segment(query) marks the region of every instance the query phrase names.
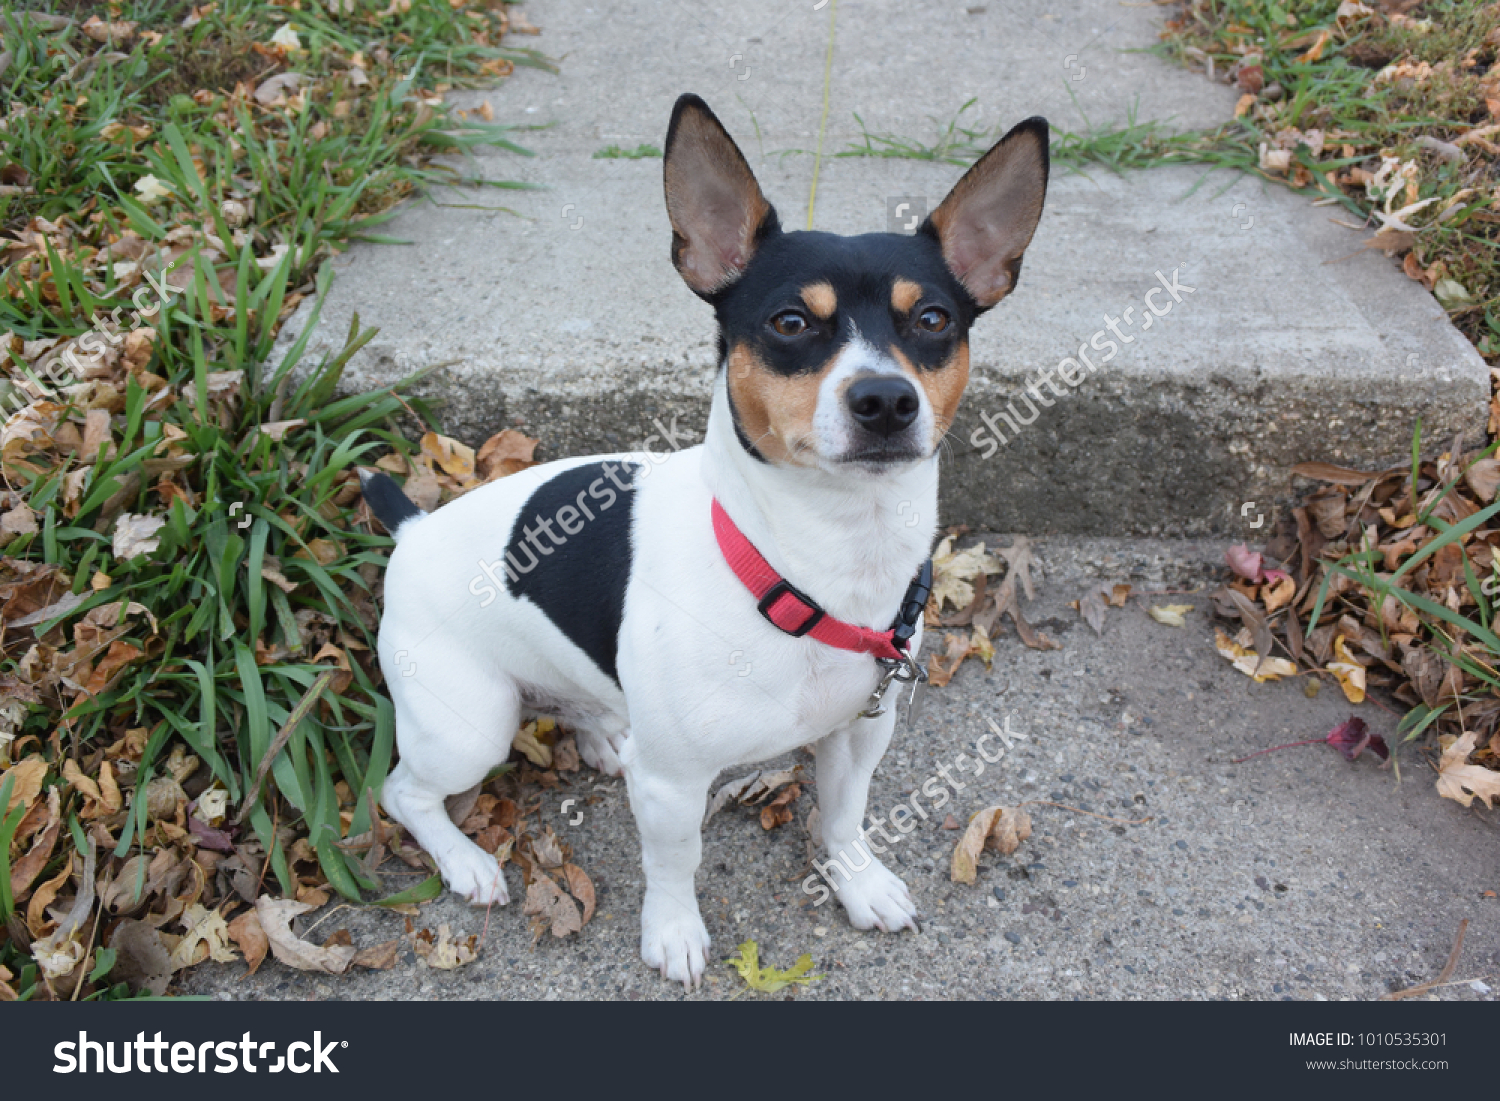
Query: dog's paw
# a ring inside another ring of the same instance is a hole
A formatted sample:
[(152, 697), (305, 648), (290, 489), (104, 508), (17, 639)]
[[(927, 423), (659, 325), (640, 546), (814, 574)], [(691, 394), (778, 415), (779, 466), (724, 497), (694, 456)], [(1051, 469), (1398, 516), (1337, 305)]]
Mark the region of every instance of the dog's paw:
[[(610, 738), (598, 733), (581, 731), (577, 735), (577, 743), (580, 755), (586, 764), (604, 774), (617, 777), (623, 775), (624, 767)], [(623, 744), (623, 736), (619, 744)]]
[(674, 902), (663, 903), (653, 898), (649, 891), (643, 907), (641, 953), (643, 960), (669, 980), (682, 982), (689, 990), (698, 986), (706, 968), (710, 937), (696, 909), (689, 910)]
[(506, 905), (510, 899), (501, 867), (493, 855), (471, 843), (463, 848), (457, 848), (438, 861), (441, 874), (448, 888), (474, 906)]
[(904, 928), (916, 929), (917, 911), (905, 882), (878, 861), (872, 859), (868, 867), (854, 875), (852, 880), (836, 884), (836, 893), (855, 929), (877, 928), (886, 932), (896, 932)]

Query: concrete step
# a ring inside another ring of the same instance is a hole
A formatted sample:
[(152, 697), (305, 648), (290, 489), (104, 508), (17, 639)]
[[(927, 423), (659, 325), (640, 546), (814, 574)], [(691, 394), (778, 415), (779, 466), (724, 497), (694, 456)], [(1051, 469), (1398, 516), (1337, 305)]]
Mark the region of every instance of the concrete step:
[[(1376, 251), (1357, 251), (1368, 235), (1336, 225), (1337, 212), (1256, 178), (1179, 166), (1119, 176), (1058, 170), (1017, 291), (973, 331), (973, 378), (944, 463), (943, 521), (1001, 530), (1196, 534), (1237, 531), (1288, 494), (1290, 465), (1315, 458), (1366, 469), (1402, 459), (1418, 415), (1430, 440), (1483, 433), (1489, 390), (1486, 366), (1429, 294)], [(789, 229), (805, 225), (813, 167), (812, 148), (820, 114), (828, 16), (806, 4), (587, 7), (578, 0), (542, 0), (528, 10), (544, 30), (537, 47), (563, 59), (560, 76), (522, 69), (500, 91), (460, 96), (462, 106), (491, 98), (499, 118), (556, 123), (524, 137), (536, 158), (494, 153), (470, 162), (491, 179), (526, 179), (544, 191), (446, 191), (410, 205), (385, 231), (413, 246), (359, 246), (334, 261), (338, 273), (311, 354), (336, 348), (354, 311), (382, 331), (346, 372), (347, 387), (384, 386), (427, 364), (457, 360), (417, 391), (442, 404), (447, 431), (473, 442), (514, 423), (543, 438), (547, 456), (634, 447), (676, 419), (678, 436), (701, 437), (715, 368), (712, 312), (684, 287), (670, 264), (659, 160), (593, 159), (603, 145), (661, 144), (672, 101), (685, 89), (703, 93), (734, 133)], [(1147, 54), (1119, 52), (1155, 41), (1155, 11), (1087, 0), (1054, 17), (1041, 2), (963, 7), (923, 0), (901, 6), (840, 4), (825, 153), (857, 138), (856, 110), (870, 130), (932, 140), (936, 124), (975, 95), (978, 125), (1003, 127), (1037, 112), (1070, 129), (1137, 116), (1202, 127), (1229, 117), (1233, 93)], [(845, 233), (886, 231), (898, 202), (934, 207), (961, 172), (941, 162), (824, 156), (813, 215), (816, 228)], [(1094, 366), (1074, 392), (1038, 409), (1021, 387), (1092, 341)], [(1031, 425), (1012, 433), (999, 414), (1012, 406)], [(1014, 439), (988, 444), (985, 418)]]

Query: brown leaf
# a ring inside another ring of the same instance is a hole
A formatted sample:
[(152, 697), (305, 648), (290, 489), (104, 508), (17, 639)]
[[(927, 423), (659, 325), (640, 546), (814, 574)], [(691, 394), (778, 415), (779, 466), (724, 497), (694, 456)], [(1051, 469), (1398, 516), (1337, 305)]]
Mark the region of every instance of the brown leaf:
[(461, 480), (474, 475), (476, 458), (473, 450), (458, 440), (442, 436), (429, 430), (420, 440), (421, 455), (450, 475)]
[(486, 482), (503, 477), (535, 465), (534, 452), (539, 441), (528, 437), (514, 429), (506, 429), (490, 437), (481, 447), (477, 456), (476, 469), (479, 477)]
[(228, 924), (228, 934), (239, 947), (248, 966), (247, 976), (255, 973), (267, 954), (269, 942), (261, 926), (257, 912), (252, 909), (247, 911)]
[(0, 774), (0, 786), (3, 786), (7, 777), (11, 779), (10, 795), (6, 811), (12, 810), (18, 806), (30, 807), (39, 794), (47, 772), (46, 761), (40, 755), (32, 755)]
[(72, 852), (68, 852), (63, 869), (53, 878), (38, 886), (31, 898), (26, 911), (26, 924), (33, 937), (42, 937), (52, 928), (53, 924), (46, 911), (62, 888), (71, 878), (73, 870)]
[(961, 663), (971, 652), (971, 639), (960, 632), (952, 632), (947, 635), (945, 652), (941, 655), (935, 654), (931, 655), (929, 661), (929, 681), (933, 687), (946, 687)]
[(1478, 735), (1476, 731), (1470, 730), (1455, 740), (1444, 750), (1440, 763), (1437, 790), (1441, 796), (1452, 799), (1467, 807), (1477, 797), (1493, 810), (1496, 800), (1500, 798), (1500, 772), (1466, 762), (1475, 749)]
[(1108, 605), (1116, 607), (1124, 607), (1132, 591), (1132, 585), (1124, 583), (1113, 585), (1107, 599)]
[(289, 925), (293, 918), (313, 910), (313, 906), (290, 900), (276, 900), (264, 895), (256, 901), (256, 912), (272, 953), (280, 962), (300, 970), (339, 974), (347, 970), (357, 951), (351, 947), (323, 948), (297, 937)]
[(390, 970), (398, 960), (400, 939), (396, 938), (380, 944), (360, 949), (352, 959), (352, 966), (375, 970)]
[(1014, 853), (1021, 843), (1031, 835), (1030, 817), (1023, 810), (994, 806), (982, 810), (972, 817), (964, 834), (956, 846), (952, 858), (950, 876), (952, 882), (974, 883), (977, 872), (977, 860), (982, 850), (987, 846), (995, 849), (1003, 855)]
[(1469, 486), (1482, 501), (1488, 503), (1494, 501), (1497, 490), (1500, 486), (1500, 461), (1493, 458), (1480, 459), (1465, 470), (1464, 477)]
[(596, 905), (595, 890), (589, 877), (575, 864), (569, 863), (564, 865), (563, 870), (570, 893), (583, 904), (582, 923), (586, 925), (594, 914)]
[(549, 876), (538, 874), (528, 887), (522, 914), (533, 918), (534, 940), (538, 940), (549, 927), (552, 935), (559, 938), (580, 931), (583, 923), (577, 905), (574, 900), (564, 893)]
[(791, 821), (793, 816), (790, 804), (800, 796), (801, 788), (799, 784), (794, 783), (789, 785), (760, 811), (760, 822), (762, 829), (768, 831)]
[(60, 810), (59, 788), (55, 786), (48, 792), (46, 804), (47, 823), (36, 836), (29, 851), (12, 865), (10, 876), (11, 898), (18, 900), (23, 899), (34, 881), (43, 870), (50, 859), (62, 825)]
[(462, 941), (453, 939), (449, 926), (445, 923), (439, 925), (436, 938), (429, 929), (424, 929), (415, 934), (412, 941), (414, 953), (430, 967), (442, 970), (452, 970), (472, 962), (478, 958), (478, 939), (476, 935), (471, 935)]
[(125, 919), (115, 926), (108, 945), (118, 953), (116, 967), (111, 973), (111, 982), (116, 977), (130, 984), (133, 989), (147, 991), (159, 997), (164, 995), (172, 975), (170, 955), (159, 931), (145, 920)]

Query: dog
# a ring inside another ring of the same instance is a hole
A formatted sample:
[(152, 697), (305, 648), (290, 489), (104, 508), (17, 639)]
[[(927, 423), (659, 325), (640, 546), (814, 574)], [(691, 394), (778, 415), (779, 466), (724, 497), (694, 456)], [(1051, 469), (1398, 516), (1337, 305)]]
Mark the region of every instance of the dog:
[[(625, 780), (642, 847), (641, 958), (665, 977), (695, 988), (704, 973), (710, 941), (694, 893), (707, 793), (719, 772), (810, 746), (815, 754), (820, 840), (830, 853), (859, 850), (871, 776), (892, 738), (897, 712), (881, 700), (893, 681), (918, 675), (924, 567), (937, 531), (938, 452), (967, 384), (969, 327), (1013, 289), (1043, 208), (1049, 170), (1047, 121), (1022, 121), (972, 166), (913, 235), (785, 232), (735, 142), (701, 98), (686, 94), (675, 104), (664, 149), (664, 183), (675, 270), (717, 316), (720, 360), (703, 444), (668, 453), (565, 458), (506, 476), (426, 515), (384, 474), (361, 471), (365, 500), (396, 541), (387, 569), (378, 655), (395, 708), (399, 761), (385, 782), (380, 802), (434, 859), (448, 888), (477, 906), (509, 901), (500, 866), (450, 821), (444, 798), (476, 787), (504, 760), (525, 717), (550, 714), (575, 731), (584, 761)], [(873, 857), (831, 886), (855, 928), (916, 929), (917, 911), (905, 883)]]

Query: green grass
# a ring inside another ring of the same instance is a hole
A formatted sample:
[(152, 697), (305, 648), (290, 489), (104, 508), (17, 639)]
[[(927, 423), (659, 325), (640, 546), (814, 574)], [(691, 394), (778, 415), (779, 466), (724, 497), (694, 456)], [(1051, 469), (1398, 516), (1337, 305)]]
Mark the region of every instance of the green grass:
[[(548, 66), (535, 52), (497, 47), (502, 16), (483, 5), (414, 0), (409, 11), (381, 17), (385, 4), (332, 5), (303, 0), (299, 10), (225, 0), (191, 29), (182, 27), (186, 3), (134, 0), (112, 16), (139, 24), (129, 43), (103, 47), (77, 30), (0, 14), (0, 33), (13, 58), (0, 79), (8, 115), (0, 222), (12, 236), (40, 226), (47, 243), (0, 274), (0, 332), (11, 331), (5, 413), (25, 402), (27, 380), (71, 413), (84, 396), (71, 378), (49, 380), (14, 350), (20, 342), (75, 336), (115, 309), (156, 334), (142, 371), (121, 379), (109, 426), (114, 455), (6, 452), (3, 478), (34, 512), (40, 530), (11, 539), (2, 556), (57, 568), (83, 602), (60, 617), (64, 639), (89, 609), (121, 600), (143, 605), (156, 620), (131, 615), (121, 640), (148, 653), (98, 695), (65, 694), (54, 685), (9, 731), (26, 753), (42, 750), (55, 784), (68, 757), (93, 776), (105, 748), (131, 728), (149, 731), (123, 813), (106, 823), (113, 844), (101, 863), (169, 844), (140, 797), (176, 745), (186, 745), (230, 798), (229, 822), (246, 804), (279, 730), (288, 734), (240, 835), (264, 852), (271, 890), (291, 896), (310, 873), (349, 898), (390, 893), (336, 844), (369, 828), (369, 808), (392, 760), (392, 706), (379, 689), (373, 592), (390, 543), (355, 524), (354, 466), (411, 447), (394, 425), (404, 415), (436, 425), (432, 410), (393, 389), (336, 399), (336, 386), (351, 355), (375, 333), (356, 322), (341, 353), (319, 364), (300, 364), (312, 323), (284, 358), (271, 355), (280, 326), (302, 297), (321, 301), (331, 278), (323, 261), (353, 240), (375, 240), (395, 201), (437, 183), (482, 183), (431, 158), (491, 145), (525, 156), (506, 126), (458, 119), (440, 99), (446, 89), (489, 81), (512, 65)], [(161, 309), (137, 313), (139, 286), (97, 250), (137, 237), (152, 251), (173, 241), (181, 282)], [(114, 557), (110, 530), (121, 511), (162, 518), (158, 549), (123, 562)], [(36, 968), (0, 923), (0, 964), (17, 975), (23, 997), (39, 992)], [(270, 75), (291, 69), (309, 77), (292, 102), (266, 105), (248, 94)], [(0, 922), (11, 919), (23, 900), (9, 898), (10, 819), (0, 820)], [(75, 791), (63, 800), (71, 825), (42, 879), (61, 869), (65, 848), (83, 845)], [(304, 49), (282, 62), (262, 49), (289, 23)], [(87, 996), (121, 996), (101, 949)], [(0, 674), (24, 677), (18, 631), (8, 632)], [(292, 867), (291, 839), (307, 838), (316, 869)], [(302, 420), (279, 441), (258, 428), (267, 421)], [(314, 654), (324, 642), (343, 655), (347, 673)], [(293, 590), (286, 593), (262, 574), (273, 561)], [(210, 375), (242, 371), (233, 384)]]
[(642, 143), (634, 149), (628, 149), (612, 144), (598, 150), (592, 155), (594, 159), (641, 159), (660, 158), (664, 155), (660, 149), (650, 144)]

